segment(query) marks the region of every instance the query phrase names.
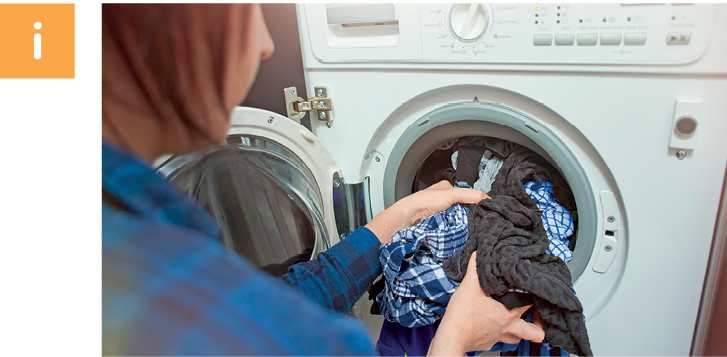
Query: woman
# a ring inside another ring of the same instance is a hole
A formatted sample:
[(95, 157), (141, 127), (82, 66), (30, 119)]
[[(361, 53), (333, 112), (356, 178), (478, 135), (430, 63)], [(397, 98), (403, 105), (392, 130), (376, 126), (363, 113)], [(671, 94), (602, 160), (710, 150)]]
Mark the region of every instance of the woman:
[[(221, 142), (226, 137), (231, 109), (245, 97), (258, 69), (259, 60), (269, 57), (274, 50), (258, 4), (209, 4), (161, 5), (103, 4), (103, 161), (102, 165), (103, 249), (103, 354), (309, 355), (374, 354), (373, 345), (360, 321), (343, 316), (382, 271), (378, 261), (379, 245), (388, 242), (394, 233), (456, 203), (475, 203), (488, 197), (477, 190), (455, 189), (445, 181), (401, 200), (314, 260), (293, 266), (280, 280), (266, 275), (241, 258), (229, 254), (217, 242), (221, 233), (200, 206), (157, 176), (148, 164), (163, 154), (187, 154)], [(519, 319), (526, 307), (510, 311), (482, 293), (472, 259), (466, 278), (454, 295), (430, 348), (430, 354), (463, 355), (465, 351), (486, 349), (497, 341), (543, 340), (542, 328)]]

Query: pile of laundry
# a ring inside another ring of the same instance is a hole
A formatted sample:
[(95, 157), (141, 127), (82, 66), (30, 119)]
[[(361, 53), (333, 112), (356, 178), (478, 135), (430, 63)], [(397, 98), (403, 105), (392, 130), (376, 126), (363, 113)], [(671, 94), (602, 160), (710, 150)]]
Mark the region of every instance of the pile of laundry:
[(539, 315), (547, 340), (540, 344), (522, 340), (517, 344), (496, 343), (490, 351), (500, 351), (502, 355), (569, 355), (592, 356), (581, 304), (575, 294), (567, 264), (574, 256), (568, 245), (575, 231), (572, 213), (575, 209), (575, 201), (568, 185), (559, 172), (535, 152), (509, 141), (485, 137), (461, 138), (452, 149), (456, 149), (451, 156), (452, 167), (439, 171), (436, 179), (446, 179), (459, 187), (470, 187), (481, 190), (491, 197), (476, 204), (456, 205), (395, 234), (390, 242), (381, 246), (380, 259), (383, 269), (383, 278), (372, 285), (370, 298), (376, 297), (372, 312), (382, 314), (386, 319), (377, 346), (383, 355), (425, 355), (450, 298), (464, 277), (471, 254), (476, 251), (477, 272), (483, 291), (505, 305), (508, 309), (533, 304), (525, 319), (532, 322), (533, 314)]

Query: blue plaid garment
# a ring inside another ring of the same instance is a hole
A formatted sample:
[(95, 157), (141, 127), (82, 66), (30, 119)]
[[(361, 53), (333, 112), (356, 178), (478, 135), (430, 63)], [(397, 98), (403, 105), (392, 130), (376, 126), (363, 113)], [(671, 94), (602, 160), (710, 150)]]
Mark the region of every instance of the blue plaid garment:
[(532, 181), (527, 183), (523, 186), (525, 191), (533, 200), (542, 212), (541, 219), (549, 239), (549, 248), (545, 253), (559, 257), (568, 265), (573, 256), (573, 254), (568, 247), (568, 239), (574, 232), (574, 228), (573, 219), (571, 213), (561, 205), (556, 202), (553, 190), (553, 185), (547, 181)]
[(459, 284), (446, 276), (441, 263), (463, 248), (468, 238), (467, 213), (463, 206), (457, 204), (424, 220), (411, 227), (397, 232), (389, 243), (381, 245), (379, 258), (382, 266), (385, 280), (385, 287), (375, 298), (383, 316), (389, 321), (396, 322), (406, 327), (418, 327), (432, 324), (442, 316), (452, 294)]
[(381, 272), (378, 260), (380, 242), (367, 228), (361, 228), (314, 260), (294, 266), (280, 281), (263, 273), (246, 260), (229, 252), (219, 244), (220, 234), (213, 221), (195, 202), (160, 177), (144, 163), (107, 143), (102, 144), (102, 355), (374, 355), (374, 346), (361, 322), (332, 311), (347, 312)]

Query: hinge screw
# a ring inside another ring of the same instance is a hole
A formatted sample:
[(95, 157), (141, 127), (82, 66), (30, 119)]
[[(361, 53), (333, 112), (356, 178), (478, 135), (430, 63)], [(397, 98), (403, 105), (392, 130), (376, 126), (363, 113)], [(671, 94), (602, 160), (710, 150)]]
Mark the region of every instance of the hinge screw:
[(321, 108), (325, 107), (325, 103), (323, 101), (319, 101), (319, 107)]
[(272, 116), (268, 118), (267, 121), (269, 123), (273, 123), (274, 121), (274, 116), (273, 118)]
[(330, 128), (332, 127), (332, 123), (331, 122), (327, 122), (326, 125), (329, 129)]
[(319, 117), (321, 120), (325, 120), (327, 117), (327, 116), (326, 112), (321, 112), (319, 113)]
[(317, 92), (317, 96), (322, 97), (323, 95), (323, 91), (322, 89), (318, 89)]
[(295, 95), (296, 94), (296, 90), (294, 88), (293, 90), (292, 88), (291, 93)]
[(340, 185), (340, 180), (337, 178), (333, 180), (333, 183), (334, 187), (339, 187)]
[(676, 157), (680, 160), (684, 159), (686, 155), (686, 152), (684, 150), (680, 150), (676, 152)]

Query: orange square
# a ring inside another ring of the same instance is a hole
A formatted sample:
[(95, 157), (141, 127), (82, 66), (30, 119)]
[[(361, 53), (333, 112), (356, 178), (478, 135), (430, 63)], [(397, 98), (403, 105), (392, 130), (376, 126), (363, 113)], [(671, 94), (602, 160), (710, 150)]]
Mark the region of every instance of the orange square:
[(0, 4), (0, 78), (75, 78), (75, 4)]

